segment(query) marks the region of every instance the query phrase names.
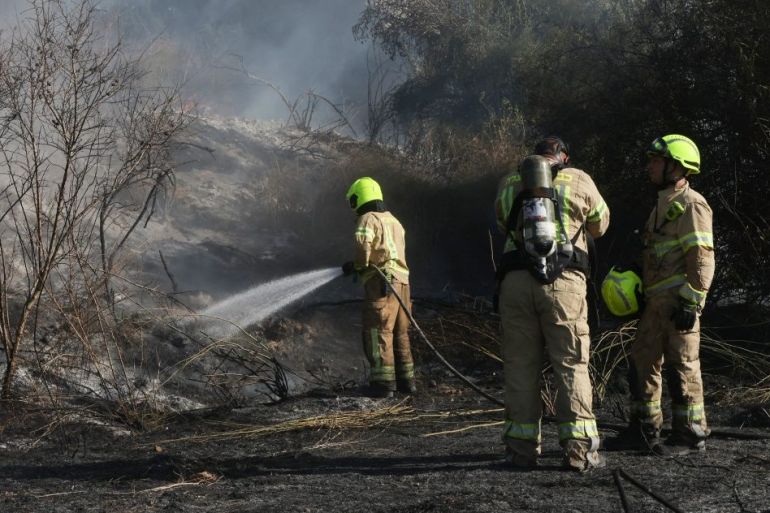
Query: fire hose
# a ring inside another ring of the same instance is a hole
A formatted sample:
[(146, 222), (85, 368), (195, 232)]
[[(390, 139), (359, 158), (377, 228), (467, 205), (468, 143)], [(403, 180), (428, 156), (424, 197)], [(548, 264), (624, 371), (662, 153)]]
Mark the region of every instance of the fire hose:
[(402, 308), (407, 315), (410, 322), (423, 341), (431, 350), (442, 364), (453, 374), (463, 382), (475, 391), (495, 404), (505, 407), (504, 402), (497, 398), (489, 394), (475, 384), (448, 362), (438, 350), (430, 341), (419, 326), (408, 307), (392, 285), (390, 281), (379, 267), (373, 266), (384, 281), (389, 289), (394, 295)]

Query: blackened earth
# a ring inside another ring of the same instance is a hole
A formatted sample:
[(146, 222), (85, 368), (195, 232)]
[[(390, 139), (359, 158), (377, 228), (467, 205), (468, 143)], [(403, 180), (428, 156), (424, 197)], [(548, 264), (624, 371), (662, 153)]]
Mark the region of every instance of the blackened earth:
[[(130, 435), (105, 426), (78, 424), (61, 425), (44, 437), (34, 414), (5, 418), (0, 459), (0, 511), (19, 513), (44, 512), (222, 512), (414, 512), (451, 511), (484, 512), (623, 512), (612, 471), (619, 468), (685, 512), (770, 512), (770, 440), (710, 439), (706, 453), (670, 460), (634, 452), (607, 452), (608, 468), (581, 474), (562, 470), (556, 430), (552, 424), (543, 425), (544, 449), (538, 470), (517, 472), (504, 465), (499, 425), (480, 426), (500, 420), (501, 413), (474, 395), (446, 387), (424, 385), (416, 397), (372, 400), (355, 391), (316, 393), (264, 407), (169, 418), (155, 431)], [(387, 406), (411, 407), (418, 412), (483, 410), (475, 415), (420, 418), (359, 429), (310, 429), (260, 437), (206, 438), (242, 427), (256, 427), (343, 411), (366, 412)], [(649, 495), (625, 481), (631, 512), (670, 511)], [(171, 441), (188, 436), (203, 437), (196, 441)]]
[[(502, 410), (466, 388), (437, 365), (418, 344), (420, 388), (416, 396), (374, 400), (364, 395), (365, 366), (361, 360), (357, 303), (306, 309), (290, 320), (268, 324), (262, 335), (275, 346), (281, 359), (317, 378), (312, 388), (270, 406), (253, 402), (237, 409), (223, 408), (144, 419), (144, 429), (130, 429), (122, 422), (75, 408), (58, 414), (26, 408), (0, 412), (0, 513), (113, 513), (198, 512), (235, 513), (280, 512), (394, 513), (439, 512), (624, 512), (613, 472), (621, 470), (681, 511), (724, 513), (770, 512), (770, 439), (743, 440), (722, 436), (711, 437), (706, 453), (669, 459), (633, 451), (606, 453), (608, 467), (583, 474), (562, 470), (557, 431), (552, 423), (543, 424), (543, 453), (537, 470), (519, 472), (505, 465), (500, 437)], [(718, 391), (730, 388), (730, 380), (706, 372), (707, 408), (713, 430), (770, 437), (768, 408), (749, 410), (719, 402)], [(306, 424), (304, 428), (275, 433), (254, 430), (341, 413), (348, 413), (363, 426)], [(663, 512), (671, 509), (623, 479), (630, 512)], [(500, 377), (494, 368), (473, 365), (468, 357), (463, 368), (492, 395), (501, 397)], [(625, 399), (621, 386), (597, 407), (601, 422), (619, 424)], [(394, 410), (392, 416), (376, 417), (385, 407)], [(463, 362), (456, 353), (451, 360)]]

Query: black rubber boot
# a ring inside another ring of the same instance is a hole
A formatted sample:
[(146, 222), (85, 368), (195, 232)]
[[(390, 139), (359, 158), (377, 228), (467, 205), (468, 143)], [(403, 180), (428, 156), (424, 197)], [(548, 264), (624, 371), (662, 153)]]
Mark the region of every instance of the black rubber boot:
[(399, 380), (397, 384), (397, 390), (402, 393), (407, 394), (415, 394), (417, 391), (417, 387), (414, 379), (407, 379), (403, 380)]
[(533, 453), (527, 456), (515, 453), (508, 447), (506, 447), (505, 454), (505, 463), (509, 468), (517, 470), (535, 470), (538, 466), (537, 454)]
[(663, 443), (656, 446), (653, 452), (661, 456), (668, 457), (674, 457), (702, 453), (706, 450), (705, 438), (700, 438), (682, 433), (674, 432)]
[(655, 452), (655, 447), (661, 445), (662, 441), (660, 438), (659, 431), (642, 425), (637, 422), (633, 422), (622, 431), (618, 433), (615, 437), (604, 440), (603, 448), (609, 451), (623, 451), (627, 450), (640, 451), (651, 451)]
[(395, 393), (395, 383), (372, 383), (369, 387), (368, 396), (374, 398), (390, 398), (394, 397)]

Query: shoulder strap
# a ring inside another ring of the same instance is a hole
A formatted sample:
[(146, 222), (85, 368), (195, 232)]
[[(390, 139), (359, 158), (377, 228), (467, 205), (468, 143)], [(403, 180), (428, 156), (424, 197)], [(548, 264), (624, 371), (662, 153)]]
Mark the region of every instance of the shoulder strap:
[(580, 233), (583, 228), (582, 224), (580, 228), (573, 239), (569, 239), (569, 237), (564, 226), (563, 219), (561, 204), (561, 198), (554, 188), (554, 200), (557, 222), (565, 240), (570, 240), (573, 245)]

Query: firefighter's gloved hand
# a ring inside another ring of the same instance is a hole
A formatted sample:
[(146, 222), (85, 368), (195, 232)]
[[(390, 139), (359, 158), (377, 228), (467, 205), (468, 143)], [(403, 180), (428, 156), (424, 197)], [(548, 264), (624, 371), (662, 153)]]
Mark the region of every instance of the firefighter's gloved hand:
[(684, 331), (690, 331), (694, 327), (699, 309), (699, 305), (683, 301), (682, 301), (671, 317), (677, 330)]
[(350, 261), (343, 263), (342, 268), (343, 275), (348, 276), (354, 273), (355, 269), (354, 262)]

